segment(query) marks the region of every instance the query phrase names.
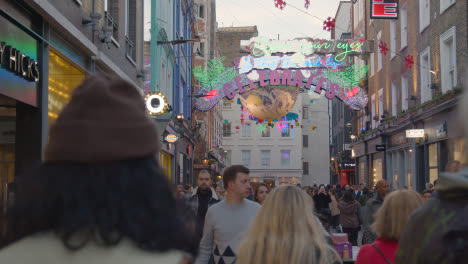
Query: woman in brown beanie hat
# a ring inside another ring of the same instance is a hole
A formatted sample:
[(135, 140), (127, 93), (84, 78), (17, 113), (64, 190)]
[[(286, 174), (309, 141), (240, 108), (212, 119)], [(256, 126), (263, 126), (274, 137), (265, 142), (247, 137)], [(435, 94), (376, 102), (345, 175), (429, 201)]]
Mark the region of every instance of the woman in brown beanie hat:
[(0, 263), (19, 264), (40, 263), (55, 264), (68, 263), (72, 264), (165, 263), (186, 263), (187, 256), (196, 256), (198, 246), (193, 232), (189, 230), (190, 220), (182, 216), (184, 210), (173, 197), (167, 180), (159, 170), (156, 155), (160, 151), (159, 135), (154, 123), (146, 114), (143, 98), (136, 88), (124, 80), (106, 75), (89, 77), (74, 92), (72, 98), (50, 129), (49, 142), (45, 150), (45, 161), (27, 181), (15, 206), (9, 218), (11, 236), (15, 241), (0, 251)]

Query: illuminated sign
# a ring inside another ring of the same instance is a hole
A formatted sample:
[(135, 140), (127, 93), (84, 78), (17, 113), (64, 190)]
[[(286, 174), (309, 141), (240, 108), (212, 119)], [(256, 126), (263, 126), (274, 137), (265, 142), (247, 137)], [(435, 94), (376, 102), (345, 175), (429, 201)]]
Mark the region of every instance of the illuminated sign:
[(39, 82), (39, 69), (37, 61), (34, 60), (20, 51), (8, 45), (4, 42), (0, 42), (0, 63), (1, 67), (28, 81), (33, 82)]
[(167, 142), (172, 143), (176, 142), (178, 139), (178, 137), (177, 136), (173, 134), (170, 134), (168, 135), (164, 138)]
[(423, 129), (414, 129), (410, 130), (406, 130), (406, 137), (409, 138), (423, 138), (425, 134), (425, 130)]
[(371, 19), (398, 19), (398, 12), (399, 1), (397, 0), (371, 0)]
[(225, 67), (223, 63), (224, 57), (210, 60), (205, 68), (198, 66), (193, 70), (193, 75), (204, 86), (194, 94), (194, 107), (201, 111), (207, 111), (215, 105), (225, 97), (231, 100), (238, 94), (242, 94), (256, 89), (274, 86), (284, 89), (291, 89), (298, 91), (302, 88), (309, 91), (313, 85), (313, 92), (320, 94), (324, 91), (326, 98), (331, 99), (337, 97), (354, 110), (363, 110), (367, 104), (367, 93), (359, 85), (362, 78), (366, 76), (368, 66), (360, 67), (352, 66), (340, 71), (348, 61), (346, 58), (351, 55), (359, 55), (365, 52), (372, 52), (373, 42), (362, 40), (320, 40), (308, 38), (304, 38), (285, 41), (267, 39), (260, 37), (255, 37), (242, 44), (242, 49), (250, 51), (250, 55), (236, 58), (234, 62), (235, 67)]
[(153, 116), (157, 116), (162, 114), (168, 112), (168, 105), (166, 97), (161, 93), (159, 92), (151, 92), (146, 95), (145, 99), (145, 103), (148, 113)]
[(376, 151), (386, 151), (386, 145), (376, 145)]

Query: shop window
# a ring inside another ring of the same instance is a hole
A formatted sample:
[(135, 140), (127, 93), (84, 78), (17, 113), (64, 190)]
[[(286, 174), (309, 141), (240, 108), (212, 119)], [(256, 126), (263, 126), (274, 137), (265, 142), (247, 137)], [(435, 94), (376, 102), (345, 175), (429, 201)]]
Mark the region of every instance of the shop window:
[(430, 48), (428, 47), (421, 53), (420, 58), (420, 62), (421, 68), (420, 66), (421, 84), (421, 103), (423, 103), (432, 99), (431, 82), (431, 73), (429, 72), (431, 68), (430, 61)]
[(435, 144), (433, 144), (429, 145), (429, 154), (428, 158), (429, 172), (429, 182), (432, 183), (437, 179), (438, 179), (438, 174), (439, 170), (438, 165), (438, 147), (436, 142)]
[(373, 162), (373, 180), (372, 184), (375, 185), (376, 185), (377, 182), (382, 179), (383, 165), (382, 159), (374, 159)]
[(63, 108), (69, 101), (74, 90), (85, 78), (85, 71), (63, 57), (57, 52), (51, 49), (49, 53), (49, 74), (48, 117), (49, 126), (54, 123), (59, 114)]
[(125, 30), (126, 42), (126, 54), (127, 58), (131, 60), (136, 65), (136, 43), (137, 17), (136, 10), (137, 12), (136, 4), (136, 0), (126, 0), (126, 11), (125, 22), (126, 26)]
[(454, 26), (448, 30), (440, 36), (440, 51), (441, 67), (441, 71), (442, 91), (446, 92), (452, 89), (456, 86), (457, 80), (457, 76), (456, 51), (456, 31)]
[(230, 137), (231, 135), (231, 125), (229, 122), (228, 124), (224, 123), (223, 126), (223, 137)]

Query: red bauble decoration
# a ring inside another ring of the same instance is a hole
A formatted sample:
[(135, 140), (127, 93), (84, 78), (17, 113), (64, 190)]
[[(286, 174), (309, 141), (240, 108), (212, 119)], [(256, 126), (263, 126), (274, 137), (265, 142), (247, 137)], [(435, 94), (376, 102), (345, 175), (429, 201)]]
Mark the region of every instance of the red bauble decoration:
[(236, 129), (240, 129), (239, 126), (236, 126)]
[(279, 10), (283, 10), (286, 5), (286, 1), (284, 0), (274, 0), (275, 6), (275, 7), (281, 9)]
[(333, 19), (330, 17), (328, 17), (323, 23), (323, 29), (330, 32), (331, 30), (335, 28), (335, 19)]
[(352, 91), (348, 91), (347, 93), (348, 97), (353, 97), (354, 95)]
[(413, 63), (414, 65), (414, 60), (413, 56), (409, 55), (407, 55), (406, 59), (405, 57), (406, 68), (412, 68)]
[(310, 0), (305, 0), (305, 5), (304, 5), (307, 10), (310, 4)]
[(262, 121), (264, 120), (260, 119), (257, 121), (261, 124), (264, 122)]
[(387, 55), (388, 50), (389, 50), (387, 46), (387, 43), (386, 43), (382, 41), (381, 40), (378, 46), (381, 54)]
[(355, 86), (352, 90), (352, 92), (355, 96), (359, 91), (357, 87), (356, 87)]
[(294, 128), (293, 124), (292, 126), (291, 124), (291, 128)]

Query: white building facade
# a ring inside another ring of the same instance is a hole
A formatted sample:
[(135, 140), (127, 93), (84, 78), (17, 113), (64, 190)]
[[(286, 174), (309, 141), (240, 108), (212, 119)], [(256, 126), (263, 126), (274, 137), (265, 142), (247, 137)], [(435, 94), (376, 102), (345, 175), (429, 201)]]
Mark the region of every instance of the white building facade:
[[(250, 169), (250, 173), (251, 181), (254, 186), (259, 182), (263, 182), (271, 186), (278, 186), (282, 184), (302, 184), (302, 131), (301, 127), (294, 124), (294, 128), (289, 127), (285, 132), (280, 131), (276, 126), (272, 128), (268, 126), (263, 132), (258, 129), (257, 121), (249, 119), (248, 114), (246, 114), (245, 123), (241, 122), (242, 105), (237, 103), (238, 95), (232, 102), (225, 100), (223, 104), (223, 133), (222, 148), (227, 151), (227, 165), (244, 165)], [(299, 114), (302, 104), (299, 96), (295, 106), (291, 109), (290, 113)]]
[(331, 101), (324, 97), (324, 90), (320, 96), (311, 90), (311, 92), (300, 94), (301, 98), (297, 99), (302, 108), (300, 111), (301, 113), (301, 122), (303, 126), (302, 133), (302, 142), (301, 146), (302, 150), (302, 186), (311, 186), (315, 184), (330, 184), (330, 170), (329, 153), (330, 147), (329, 128), (329, 115), (328, 106)]

